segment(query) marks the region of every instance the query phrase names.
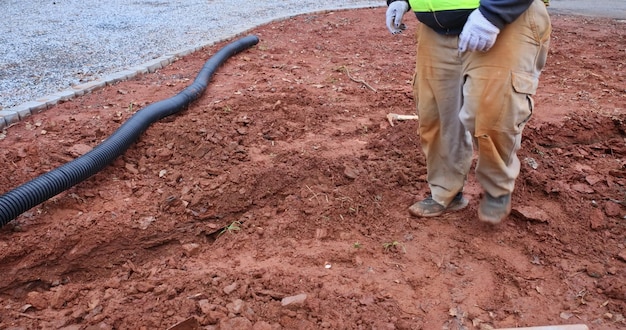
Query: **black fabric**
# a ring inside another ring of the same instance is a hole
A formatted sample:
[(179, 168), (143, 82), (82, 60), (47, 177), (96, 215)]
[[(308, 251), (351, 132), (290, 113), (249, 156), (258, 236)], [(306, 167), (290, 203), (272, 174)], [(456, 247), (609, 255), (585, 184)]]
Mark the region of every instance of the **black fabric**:
[(446, 10), (448, 11), (426, 12), (415, 12), (417, 19), (422, 23), (431, 28), (439, 34), (450, 35), (458, 35), (460, 34), (469, 15), (474, 10)]
[(480, 10), (483, 15), (486, 18), (497, 27), (501, 29), (507, 24), (511, 23), (515, 20), (530, 7), (531, 3), (535, 0), (480, 0)]
[(409, 9), (410, 8), (410, 4), (408, 2), (407, 0), (386, 0), (387, 4), (388, 7), (392, 2), (399, 1), (403, 1), (408, 3), (406, 4), (409, 4)]

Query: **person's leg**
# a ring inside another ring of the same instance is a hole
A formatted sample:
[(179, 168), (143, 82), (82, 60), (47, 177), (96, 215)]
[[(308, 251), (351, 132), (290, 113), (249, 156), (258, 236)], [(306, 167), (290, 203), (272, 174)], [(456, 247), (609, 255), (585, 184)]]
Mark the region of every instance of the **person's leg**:
[(501, 31), (493, 48), (486, 52), (464, 53), (464, 67), (465, 83), (463, 88), (464, 102), (461, 112), (461, 117), (466, 127), (473, 133), (478, 149), (478, 161), (476, 167), (477, 178), (486, 193), (479, 208), (479, 216), (483, 221), (498, 223), (509, 214), (511, 206), (510, 200), (520, 168), (520, 162), (516, 154), (520, 147), (522, 131), (533, 110), (533, 101), (531, 97), (536, 91), (540, 74), (546, 60), (551, 28), (550, 21), (546, 8), (541, 0), (536, 0), (525, 13)]
[[(421, 144), (427, 161), (427, 177), (432, 199), (417, 203), (410, 208), (412, 214), (418, 216), (437, 216), (445, 209), (460, 209), (468, 204), (458, 193), (462, 191), (470, 167), (473, 153), (471, 137), (459, 119), (459, 113), (462, 102), (462, 63), (458, 51), (458, 38), (439, 35), (429, 28), (421, 25), (418, 35), (416, 74), (414, 81), (414, 91), (419, 118), (419, 131)], [(435, 213), (422, 209), (435, 207)]]

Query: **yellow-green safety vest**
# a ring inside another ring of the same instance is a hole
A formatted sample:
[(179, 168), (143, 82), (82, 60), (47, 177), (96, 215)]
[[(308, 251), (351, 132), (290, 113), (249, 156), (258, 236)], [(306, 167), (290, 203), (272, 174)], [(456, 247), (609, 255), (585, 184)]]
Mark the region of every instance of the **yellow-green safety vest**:
[(452, 10), (473, 9), (478, 8), (480, 4), (480, 0), (409, 0), (409, 3), (412, 10), (416, 12), (432, 12), (448, 10)]
[[(480, 4), (480, 0), (408, 0), (410, 5), (411, 9), (416, 12), (432, 12), (446, 10), (452, 10), (473, 9), (478, 8)], [(550, 0), (543, 0), (544, 4), (548, 7)]]

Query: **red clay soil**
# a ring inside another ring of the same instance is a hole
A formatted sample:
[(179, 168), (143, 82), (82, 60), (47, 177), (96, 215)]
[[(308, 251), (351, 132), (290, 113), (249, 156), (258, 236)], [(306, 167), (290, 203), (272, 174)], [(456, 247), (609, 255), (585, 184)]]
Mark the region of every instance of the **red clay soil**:
[[(556, 15), (549, 60), (537, 93), (535, 115), (526, 128), (520, 156), (523, 166), (513, 198), (513, 214), (497, 227), (478, 222), (476, 208), (482, 193), (472, 173), (465, 191), (472, 200), (467, 210), (433, 219), (412, 219), (406, 208), (427, 194), (425, 163), (417, 133), (418, 121), (402, 121), (391, 127), (386, 118), (387, 113), (413, 114), (414, 102), (411, 90), (417, 22), (407, 15), (408, 32), (392, 37), (384, 27), (384, 7), (304, 15), (252, 29), (261, 43), (233, 58), (218, 70), (204, 95), (184, 111), (153, 124), (130, 149), (98, 174), (19, 216), (0, 230), (0, 329), (220, 329), (475, 329), (584, 323), (592, 329), (621, 329), (626, 323), (626, 24), (617, 20)], [(2, 194), (85, 153), (111, 135), (131, 114), (147, 105), (172, 96), (189, 85), (206, 60), (224, 45), (225, 41), (185, 57), (159, 71), (107, 87), (59, 105), (6, 129), (0, 142), (1, 190)]]

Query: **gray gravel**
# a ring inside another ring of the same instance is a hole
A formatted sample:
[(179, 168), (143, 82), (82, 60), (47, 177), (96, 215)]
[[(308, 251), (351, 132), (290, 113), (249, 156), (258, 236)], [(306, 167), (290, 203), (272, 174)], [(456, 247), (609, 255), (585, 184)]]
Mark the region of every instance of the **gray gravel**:
[[(210, 44), (229, 38), (257, 26), (278, 19), (314, 11), (381, 6), (385, 4), (384, 0), (308, 0), (292, 1), (200, 0), (153, 0), (133, 1), (119, 0), (97, 1), (73, 0), (5, 0), (1, 2), (0, 19), (0, 111), (95, 79), (102, 76), (140, 65), (165, 54)], [(384, 28), (384, 17), (381, 17), (381, 28)]]

